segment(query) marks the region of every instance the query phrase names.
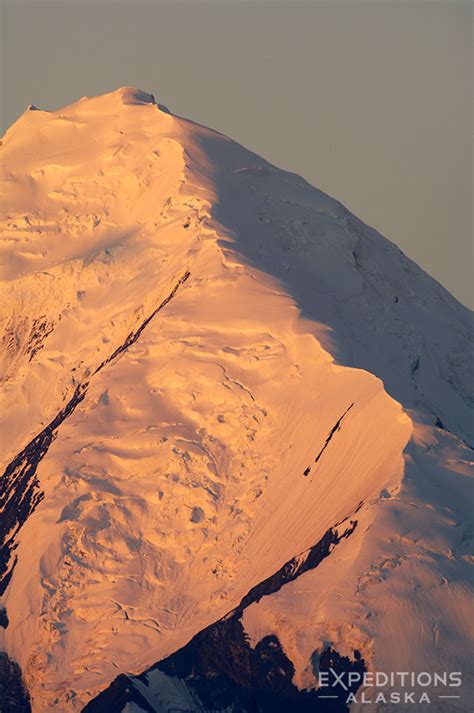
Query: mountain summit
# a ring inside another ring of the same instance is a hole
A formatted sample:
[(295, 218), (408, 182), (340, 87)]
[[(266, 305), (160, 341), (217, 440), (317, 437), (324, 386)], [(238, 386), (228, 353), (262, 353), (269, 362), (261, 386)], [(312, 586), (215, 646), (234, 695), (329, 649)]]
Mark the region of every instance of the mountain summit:
[(0, 643), (11, 681), (21, 675), (35, 713), (79, 711), (348, 711), (347, 690), (321, 687), (320, 673), (406, 672), (463, 672), (463, 685), (455, 690), (427, 684), (413, 690), (431, 695), (431, 711), (447, 711), (445, 693), (453, 710), (468, 711), (470, 678), (465, 668), (470, 649), (470, 446), (473, 442), (468, 353), (472, 314), (398, 249), (341, 205), (297, 176), (278, 169), (221, 134), (169, 113), (144, 91), (124, 87), (104, 96), (82, 99), (58, 111), (27, 110), (4, 135), (1, 150), (3, 212), (1, 240), (3, 341), (1, 349), (3, 465), (0, 481)]

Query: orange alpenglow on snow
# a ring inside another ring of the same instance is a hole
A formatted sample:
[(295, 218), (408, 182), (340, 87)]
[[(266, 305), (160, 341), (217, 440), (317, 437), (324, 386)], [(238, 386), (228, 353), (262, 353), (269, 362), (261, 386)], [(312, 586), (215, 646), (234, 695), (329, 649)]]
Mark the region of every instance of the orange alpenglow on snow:
[[(471, 314), (394, 246), (332, 199), (293, 174), (280, 170), (221, 134), (175, 116), (140, 89), (124, 88), (103, 96), (83, 99), (55, 112), (29, 108), (3, 136), (0, 165), (2, 182), (1, 265), (3, 477), (0, 481), (0, 607), (9, 623), (0, 629), (0, 647), (20, 666), (33, 711), (126, 710), (202, 710), (205, 705), (192, 681), (169, 672), (179, 649), (230, 612), (254, 658), (269, 636), (289, 666), (282, 694), (297, 712), (301, 695), (318, 695), (314, 659), (329, 649), (371, 671), (463, 671), (472, 639), (466, 525), (470, 518), (468, 444), (472, 442), (467, 352)], [(122, 691), (121, 705), (108, 703), (108, 686), (121, 673), (130, 674)], [(235, 660), (232, 637), (218, 656)], [(168, 664), (152, 668), (143, 679), (133, 678), (167, 657)], [(436, 693), (431, 711), (446, 711)], [(467, 677), (458, 693), (466, 697)]]

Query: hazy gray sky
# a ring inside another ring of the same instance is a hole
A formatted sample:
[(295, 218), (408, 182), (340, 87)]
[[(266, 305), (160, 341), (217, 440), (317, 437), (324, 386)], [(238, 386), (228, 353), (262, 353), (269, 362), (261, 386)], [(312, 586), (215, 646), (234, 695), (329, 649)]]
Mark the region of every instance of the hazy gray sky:
[(472, 305), (472, 3), (464, 0), (285, 0), (261, 0), (254, 2), (239, 0), (107, 0), (1, 0), (2, 29), (1, 74), (2, 131), (31, 103), (52, 110), (83, 96), (103, 93), (124, 85), (134, 85), (151, 92), (173, 111), (224, 132), (282, 168), (295, 171), (336, 198), (394, 242), (466, 304)]

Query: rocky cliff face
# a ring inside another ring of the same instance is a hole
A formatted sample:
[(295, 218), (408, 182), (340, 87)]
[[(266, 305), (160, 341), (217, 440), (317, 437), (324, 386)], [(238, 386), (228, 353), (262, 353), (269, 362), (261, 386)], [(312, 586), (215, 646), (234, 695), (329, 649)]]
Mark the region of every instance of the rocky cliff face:
[[(470, 313), (391, 244), (333, 200), (294, 175), (281, 171), (222, 135), (168, 113), (143, 91), (126, 88), (52, 112), (28, 109), (3, 138), (1, 165), (5, 204), (0, 251), (3, 267), (1, 317), (5, 330), (1, 348), (3, 465), (0, 483), (0, 642), (18, 682), (20, 666), (33, 711), (110, 710), (194, 711), (347, 710), (343, 687), (331, 700), (317, 684), (320, 671), (464, 671), (469, 644), (469, 444), (473, 443), (467, 350), (472, 323)], [(465, 671), (457, 707), (467, 706), (470, 678)], [(438, 689), (431, 690), (433, 710), (446, 710)]]

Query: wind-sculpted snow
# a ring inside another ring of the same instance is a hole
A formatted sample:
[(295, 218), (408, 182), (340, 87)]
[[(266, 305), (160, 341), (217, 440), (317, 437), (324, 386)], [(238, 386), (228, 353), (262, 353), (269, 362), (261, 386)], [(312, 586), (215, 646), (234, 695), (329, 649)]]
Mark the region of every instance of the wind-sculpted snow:
[(16, 561), (11, 562), (12, 555), (17, 545), (17, 537), (21, 528), (44, 497), (36, 473), (37, 467), (46, 454), (56, 435), (57, 430), (66, 418), (71, 415), (77, 406), (84, 399), (89, 383), (85, 382), (77, 387), (72, 397), (46, 428), (41, 431), (14, 459), (7, 467), (0, 481), (0, 594), (3, 594), (11, 578)]
[[(0, 480), (0, 596), (4, 593), (12, 576), (16, 561), (12, 561), (12, 555), (17, 545), (18, 533), (29, 517), (44, 497), (36, 473), (38, 466), (48, 451), (62, 423), (71, 415), (86, 396), (90, 383), (90, 378), (77, 386), (72, 397), (53, 419), (9, 464)], [(190, 272), (186, 271), (173, 288), (171, 292), (135, 331), (129, 334), (123, 343), (105, 360), (95, 370), (92, 377), (117, 358), (138, 340), (142, 332), (150, 322), (175, 296), (179, 288), (190, 277)]]
[(357, 521), (353, 520), (347, 528), (340, 535), (337, 528), (339, 525), (333, 528), (328, 529), (321, 540), (307, 551), (296, 556), (282, 566), (277, 572), (267, 579), (254, 587), (250, 591), (242, 600), (238, 608), (240, 613), (249, 605), (259, 601), (263, 597), (277, 592), (287, 583), (294, 580), (306, 572), (317, 567), (324, 558), (328, 556), (334, 547), (342, 540), (350, 536), (354, 531), (357, 525)]
[[(247, 599), (235, 630), (251, 679), (247, 692), (274, 678), (299, 702), (317, 689), (317, 658), (334, 656), (341, 666), (363, 666), (368, 670), (462, 670), (472, 643), (471, 608), (470, 459), (472, 396), (467, 354), (473, 321), (469, 312), (390, 243), (336, 202), (293, 174), (279, 170), (226, 137), (170, 113), (145, 92), (124, 87), (103, 97), (85, 98), (57, 111), (27, 110), (2, 138), (0, 166), (4, 210), (0, 222), (0, 321), (5, 330), (0, 346), (0, 428), (3, 440), (1, 548), (0, 646), (21, 668), (34, 713), (79, 711), (115, 680), (121, 697), (132, 676), (168, 659)], [(471, 680), (466, 673), (459, 706), (467, 699)], [(222, 638), (221, 667), (232, 654)]]
[(176, 284), (171, 292), (161, 303), (142, 323), (137, 329), (129, 334), (122, 345), (121, 345), (105, 360), (98, 366), (94, 373), (95, 374), (99, 372), (103, 367), (110, 363), (130, 347), (137, 342), (142, 332), (151, 321), (173, 298), (176, 294), (180, 286), (186, 282), (190, 275), (190, 271), (186, 271)]
[[(349, 525), (340, 533), (342, 522), (327, 530), (323, 537), (307, 551), (294, 557), (268, 578), (251, 589), (234, 610), (196, 635), (187, 645), (137, 677), (119, 676), (108, 688), (82, 709), (84, 713), (105, 713), (124, 710), (127, 704), (135, 703), (144, 710), (153, 713), (172, 709), (218, 711), (237, 710), (246, 713), (276, 713), (322, 711), (333, 713), (347, 713), (348, 709), (342, 698), (329, 708), (327, 700), (319, 697), (328, 690), (299, 691), (292, 681), (295, 669), (276, 636), (266, 636), (252, 648), (249, 644), (241, 619), (247, 607), (279, 591), (286, 585), (318, 566), (342, 540), (349, 538), (357, 526), (357, 520), (351, 520)], [(326, 670), (331, 666), (336, 672), (365, 671), (365, 662), (358, 651), (354, 651), (354, 661), (328, 648), (323, 650), (318, 658), (318, 671)], [(350, 691), (356, 692), (360, 686), (355, 682)]]

